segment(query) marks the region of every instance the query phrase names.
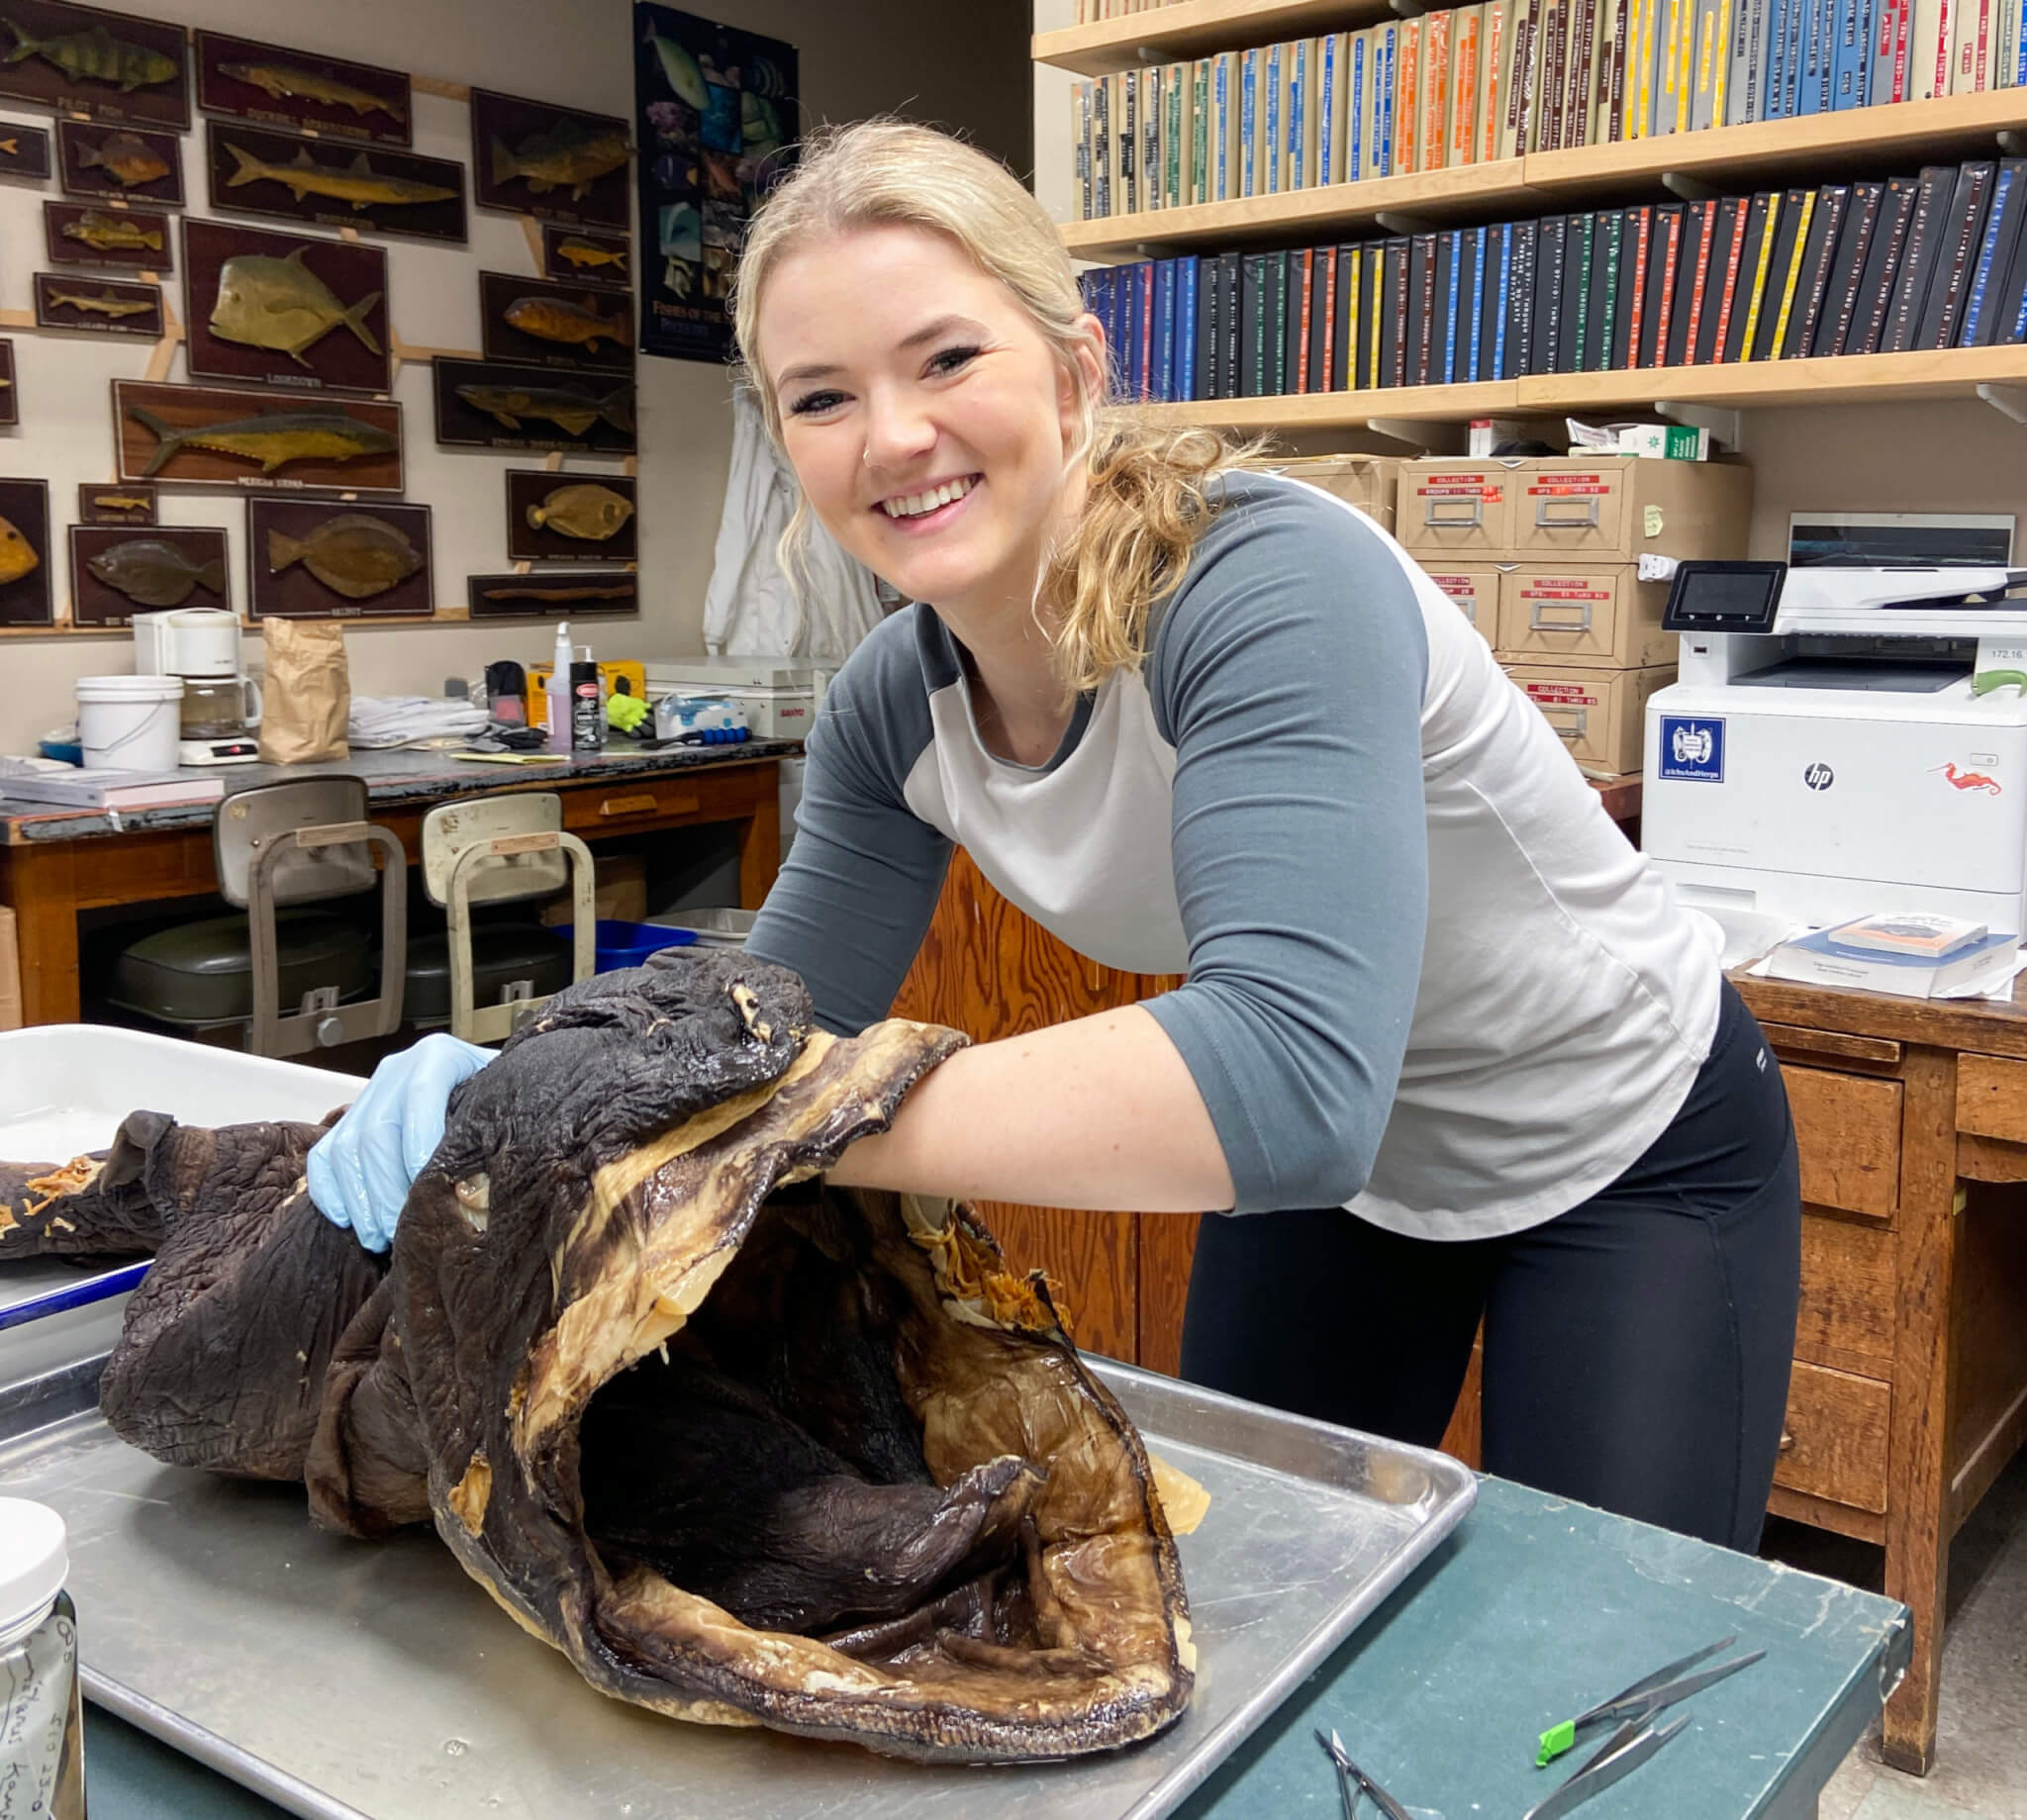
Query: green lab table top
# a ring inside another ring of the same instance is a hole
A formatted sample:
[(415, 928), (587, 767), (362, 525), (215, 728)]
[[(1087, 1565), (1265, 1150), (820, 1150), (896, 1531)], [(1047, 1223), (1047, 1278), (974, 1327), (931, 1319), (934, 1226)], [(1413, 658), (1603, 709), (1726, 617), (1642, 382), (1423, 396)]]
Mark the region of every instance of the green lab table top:
[[(1514, 1820), (1594, 1747), (1590, 1741), (1547, 1772), (1531, 1768), (1532, 1740), (1541, 1730), (1689, 1651), (1735, 1631), (1739, 1650), (1766, 1648), (1767, 1660), (1689, 1701), (1692, 1724), (1648, 1765), (1581, 1809), (1586, 1820), (1668, 1814), (1672, 1820), (1813, 1817), (1817, 1793), (1874, 1717), (1908, 1659), (1907, 1610), (1896, 1602), (1488, 1478), (1473, 1512), (1433, 1557), (1178, 1811), (1189, 1820), (1339, 1815), (1335, 1779), (1311, 1730), (1337, 1728), (1352, 1756), (1410, 1810), (1431, 1820)], [(272, 1820), (283, 1811), (94, 1708), (85, 1733), (92, 1820)], [(371, 1736), (374, 1702), (401, 1696), (389, 1687), (334, 1689), (334, 1720)], [(669, 1815), (687, 1813), (673, 1790)]]

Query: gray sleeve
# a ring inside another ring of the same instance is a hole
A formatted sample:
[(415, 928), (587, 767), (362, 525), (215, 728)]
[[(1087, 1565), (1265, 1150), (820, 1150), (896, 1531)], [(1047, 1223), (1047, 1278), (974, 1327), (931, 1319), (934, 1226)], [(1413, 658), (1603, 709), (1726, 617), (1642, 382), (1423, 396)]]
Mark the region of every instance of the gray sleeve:
[(1391, 1110), (1414, 1005), (1427, 907), (1426, 837), (1419, 718), (1427, 663), (1426, 635), (1407, 572), (1380, 536), (1342, 506), (1292, 482), (1232, 481), (1232, 500), (1202, 538), (1184, 584), (1160, 625), (1148, 676), (1159, 727), (1178, 752), (1173, 804), (1174, 878), (1190, 949), (1189, 984), (1146, 1005), (1182, 1052), (1208, 1109), (1234, 1181), (1236, 1212), (1343, 1204), (1364, 1186)]
[(852, 1034), (887, 1016), (930, 920), (949, 859), (950, 842), (910, 811), (902, 794), (909, 770), (932, 737), (926, 698), (905, 615), (878, 627), (834, 679), (807, 745), (805, 778), (792, 850), (748, 936), (748, 952), (800, 973), (813, 996), (820, 1025), (836, 1034)]

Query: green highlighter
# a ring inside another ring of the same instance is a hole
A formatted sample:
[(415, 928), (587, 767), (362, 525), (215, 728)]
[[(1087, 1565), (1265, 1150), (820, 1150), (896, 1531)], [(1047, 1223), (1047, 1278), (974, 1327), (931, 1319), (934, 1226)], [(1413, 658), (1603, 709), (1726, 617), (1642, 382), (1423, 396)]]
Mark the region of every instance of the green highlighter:
[(1735, 1644), (1736, 1636), (1728, 1636), (1641, 1678), (1609, 1699), (1541, 1733), (1535, 1763), (1543, 1768), (1572, 1748), (1580, 1734), (1601, 1725), (1644, 1721), (1655, 1713), (1763, 1659), (1765, 1650), (1755, 1651), (1691, 1676), (1684, 1673)]

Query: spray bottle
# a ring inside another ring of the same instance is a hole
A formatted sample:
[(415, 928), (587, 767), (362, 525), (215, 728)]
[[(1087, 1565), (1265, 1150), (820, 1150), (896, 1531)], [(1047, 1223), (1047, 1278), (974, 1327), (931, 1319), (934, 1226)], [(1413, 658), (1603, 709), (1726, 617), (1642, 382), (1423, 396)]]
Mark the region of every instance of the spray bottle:
[(568, 756), (572, 746), (570, 680), (572, 649), (568, 622), (561, 622), (556, 626), (552, 665), (546, 686), (546, 749), (551, 753)]

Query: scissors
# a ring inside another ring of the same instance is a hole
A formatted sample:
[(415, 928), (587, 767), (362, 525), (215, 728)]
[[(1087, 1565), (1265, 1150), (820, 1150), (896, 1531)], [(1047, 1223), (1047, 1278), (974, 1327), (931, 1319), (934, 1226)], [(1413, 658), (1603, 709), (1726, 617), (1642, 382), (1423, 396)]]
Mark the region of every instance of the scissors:
[(1390, 1795), (1349, 1758), (1335, 1730), (1326, 1735), (1318, 1728), (1314, 1734), (1319, 1744), (1336, 1768), (1345, 1820), (1356, 1820), (1360, 1793), (1370, 1797), (1386, 1820), (1412, 1820), (1411, 1816)]
[(1692, 1676), (1684, 1673), (1735, 1644), (1736, 1636), (1728, 1636), (1639, 1679), (1605, 1701), (1540, 1735), (1536, 1764), (1543, 1767), (1573, 1747), (1579, 1733), (1602, 1724), (1642, 1724), (1659, 1711), (1764, 1659), (1766, 1650), (1755, 1651)]

